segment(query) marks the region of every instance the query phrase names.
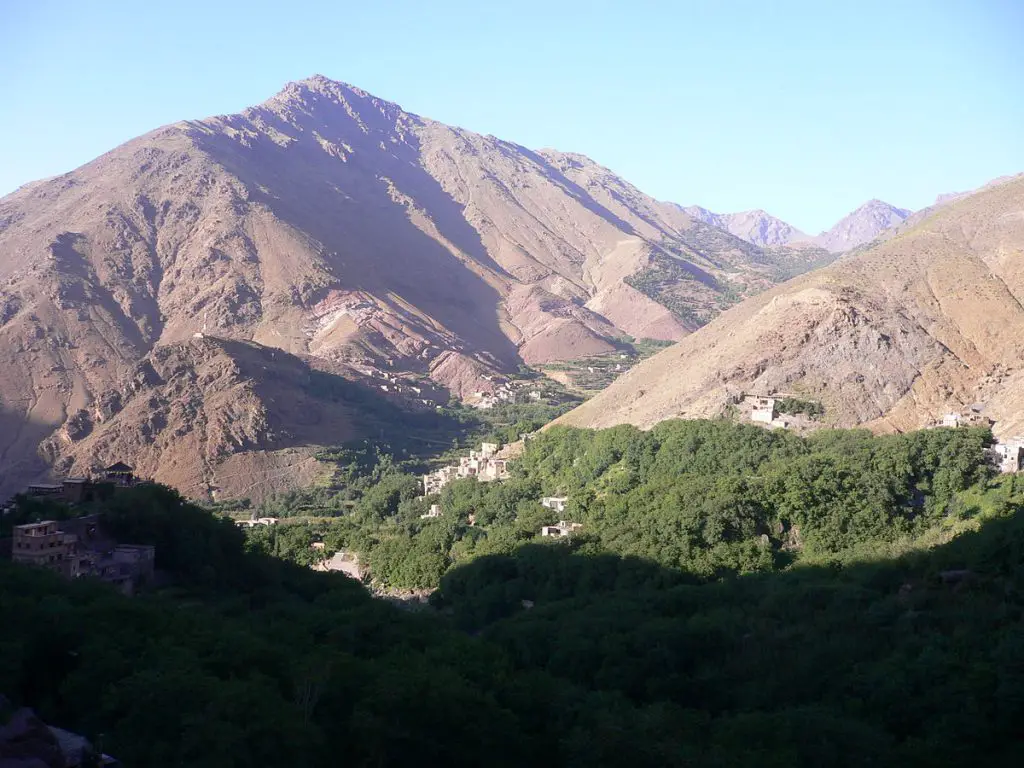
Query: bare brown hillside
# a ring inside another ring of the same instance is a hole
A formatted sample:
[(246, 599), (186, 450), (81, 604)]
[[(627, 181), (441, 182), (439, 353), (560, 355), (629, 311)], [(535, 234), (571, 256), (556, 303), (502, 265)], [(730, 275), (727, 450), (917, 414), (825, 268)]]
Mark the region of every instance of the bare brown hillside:
[(676, 345), (645, 361), (589, 402), (563, 418), (566, 423), (599, 427), (624, 422), (647, 426), (670, 417), (707, 417), (722, 413), (731, 395), (741, 392), (792, 392), (824, 403), (828, 422), (844, 426), (864, 424), (883, 431), (919, 428), (946, 412), (980, 403), (995, 421), (997, 434), (1016, 434), (1024, 428), (1024, 177), (1018, 177), (948, 204), (914, 227), (865, 252), (856, 254), (743, 302)]
[(49, 452), (60, 470), (78, 474), (94, 471), (128, 455), (140, 476), (153, 478), (199, 498), (261, 497), (281, 486), (280, 481), (312, 483), (321, 471), (313, 455), (329, 434), (337, 444), (365, 432), (368, 425), (357, 400), (346, 401), (357, 385), (315, 369), (293, 355), (255, 344), (207, 337), (158, 346), (140, 362), (118, 390), (109, 391), (92, 407), (73, 413), (60, 430), (43, 445), (44, 454)]
[[(321, 361), (334, 370), (408, 372), (430, 378), (457, 398), (490, 386), (485, 377), (517, 366), (608, 352), (626, 335), (674, 340), (685, 336), (730, 304), (813, 265), (816, 256), (799, 251), (768, 252), (687, 216), (678, 206), (660, 203), (585, 157), (524, 147), (422, 118), (353, 87), (318, 76), (290, 85), (265, 103), (238, 114), (173, 124), (142, 136), (63, 176), (29, 185), (0, 201), (0, 409), (14, 427), (0, 436), (1, 490), (8, 491), (52, 463), (80, 465), (120, 451), (125, 461), (154, 466), (189, 426), (172, 414), (166, 429), (147, 432), (145, 407), (124, 408), (114, 424), (97, 420), (94, 434), (73, 446), (60, 436), (129, 385), (141, 362), (201, 332)], [(262, 456), (272, 442), (246, 438), (210, 455), (210, 467), (177, 470), (174, 482), (190, 489), (213, 487), (216, 467), (238, 454)], [(208, 423), (236, 420), (226, 380), (213, 376), (202, 393)], [(337, 442), (337, 431), (309, 429), (310, 445)], [(186, 355), (185, 369), (207, 363)], [(267, 459), (265, 472), (278, 476), (278, 465)], [(253, 458), (251, 472), (259, 474), (262, 459)], [(265, 375), (255, 370), (252, 387)]]

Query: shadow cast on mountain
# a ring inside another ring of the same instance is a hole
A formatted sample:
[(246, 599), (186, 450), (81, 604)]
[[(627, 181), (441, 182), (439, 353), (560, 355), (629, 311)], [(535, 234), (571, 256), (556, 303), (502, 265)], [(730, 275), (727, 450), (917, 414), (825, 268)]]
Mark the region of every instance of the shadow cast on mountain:
[[(323, 260), (344, 290), (365, 291), (384, 300), (394, 295), (457, 334), (477, 353), (491, 352), (501, 367), (514, 368), (518, 363), (518, 349), (502, 332), (498, 310), (502, 296), (491, 283), (509, 280), (507, 274), (488, 255), (478, 235), (463, 217), (462, 209), (418, 163), (415, 146), (391, 142), (391, 135), (378, 125), (367, 134), (339, 104), (329, 104), (314, 116), (297, 116), (302, 132), (339, 145), (348, 144), (352, 154), (344, 160), (330, 155), (317, 143), (301, 139), (282, 146), (263, 136), (247, 149), (225, 134), (196, 134), (196, 141), (249, 187), (252, 201), (266, 205), (280, 220), (324, 245)], [(411, 219), (420, 209), (441, 235), (478, 267), (472, 268), (449, 248), (420, 229)], [(260, 109), (258, 117), (284, 134), (294, 134), (295, 128), (269, 111)]]
[(258, 448), (270, 450), (315, 446), (333, 446), (342, 442), (342, 427), (347, 421), (350, 435), (372, 439), (382, 433), (402, 437), (391, 442), (402, 445), (420, 435), (455, 429), (454, 421), (431, 408), (410, 407), (386, 397), (375, 388), (313, 366), (311, 361), (278, 349), (246, 341), (208, 337), (203, 343), (215, 344), (233, 361), (240, 379), (251, 382), (252, 390), (267, 409), (268, 425), (273, 438)]
[(26, 484), (45, 476), (49, 468), (46, 461), (39, 451), (39, 444), (50, 436), (58, 425), (42, 422), (25, 414), (16, 412), (7, 407), (0, 406), (0, 503), (11, 495), (24, 489)]
[[(612, 223), (626, 234), (639, 236), (634, 227), (594, 199), (587, 190), (579, 185), (558, 169), (547, 159), (538, 153), (520, 145), (511, 144), (517, 152), (523, 154), (541, 167), (543, 175), (553, 184), (578, 202), (585, 208), (596, 216)], [(638, 211), (633, 213), (659, 231), (664, 231), (664, 226), (651, 220)]]

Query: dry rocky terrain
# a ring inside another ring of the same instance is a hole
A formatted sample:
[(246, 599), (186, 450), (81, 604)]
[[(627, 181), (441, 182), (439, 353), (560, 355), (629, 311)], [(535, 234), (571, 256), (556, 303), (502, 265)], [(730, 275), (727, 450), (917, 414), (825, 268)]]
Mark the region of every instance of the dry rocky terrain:
[(866, 425), (879, 431), (908, 430), (925, 426), (949, 411), (961, 411), (977, 405), (996, 422), (995, 433), (1007, 437), (1024, 431), (1024, 176), (1019, 176), (956, 199), (943, 201), (929, 215), (867, 250), (844, 257), (831, 266), (797, 278), (738, 305), (692, 335), (634, 368), (603, 392), (563, 418), (564, 423), (598, 427), (626, 422), (647, 426), (670, 417), (709, 417), (724, 413), (738, 394), (785, 392), (824, 404), (827, 423), (843, 426)]
[[(238, 114), (172, 124), (129, 142), (68, 174), (27, 185), (0, 202), (0, 409), (7, 428), (0, 435), (0, 491), (9, 492), (55, 465), (60, 472), (82, 472), (117, 459), (199, 496), (243, 493), (242, 474), (255, 495), (304, 481), (306, 475), (281, 468), (304, 463), (316, 448), (359, 433), (356, 415), (342, 404), (314, 423), (286, 426), (304, 413), (295, 369), (268, 388), (282, 358), (365, 381), (386, 372), (416, 375), (459, 398), (489, 387), (494, 374), (533, 364), (609, 353), (624, 335), (680, 340), (729, 305), (817, 264), (821, 253), (782, 248), (766, 250), (690, 217), (679, 206), (658, 202), (583, 155), (538, 151), (422, 118), (353, 87), (318, 76), (289, 85), (267, 102)], [(193, 344), (197, 332), (210, 343)]]

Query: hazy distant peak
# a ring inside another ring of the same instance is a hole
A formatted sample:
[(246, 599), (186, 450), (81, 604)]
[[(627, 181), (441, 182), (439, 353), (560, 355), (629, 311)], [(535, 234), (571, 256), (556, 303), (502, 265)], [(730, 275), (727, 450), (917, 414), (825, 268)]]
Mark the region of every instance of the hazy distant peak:
[(939, 194), (932, 205), (932, 208), (938, 207), (966, 197), (976, 192), (986, 189), (1021, 178), (1024, 174), (1010, 174), (995, 178), (987, 182), (983, 185), (977, 188), (965, 191)]
[[(795, 391), (819, 401), (827, 409), (829, 426), (866, 426), (885, 432), (916, 430), (948, 410), (958, 411), (967, 404), (982, 402), (1001, 436), (1019, 434), (1024, 423), (1024, 377), (1018, 370), (1020, 351), (1017, 341), (1024, 317), (1018, 297), (1024, 289), (1024, 276), (1004, 254), (1020, 251), (1023, 241), (1024, 182), (1024, 178), (988, 187), (934, 213), (895, 241), (884, 242), (739, 304), (673, 347), (651, 357), (560, 421), (589, 429), (627, 422), (646, 428), (664, 419), (718, 417), (737, 392)], [(873, 200), (846, 218), (863, 222), (856, 213), (901, 209)]]
[(834, 253), (846, 251), (867, 243), (875, 239), (884, 231), (903, 222), (912, 214), (910, 210), (899, 208), (879, 199), (872, 199), (863, 204), (839, 221), (830, 229), (820, 234), (815, 240), (816, 244)]
[(718, 214), (700, 206), (690, 206), (682, 209), (690, 216), (709, 225), (717, 227), (753, 244), (764, 247), (784, 245), (807, 237), (804, 233), (787, 223), (769, 214), (760, 208), (729, 214)]
[(876, 212), (883, 215), (892, 214), (898, 215), (905, 217), (911, 213), (911, 210), (899, 208), (887, 202), (876, 198), (868, 201), (853, 212), (853, 214), (868, 212)]

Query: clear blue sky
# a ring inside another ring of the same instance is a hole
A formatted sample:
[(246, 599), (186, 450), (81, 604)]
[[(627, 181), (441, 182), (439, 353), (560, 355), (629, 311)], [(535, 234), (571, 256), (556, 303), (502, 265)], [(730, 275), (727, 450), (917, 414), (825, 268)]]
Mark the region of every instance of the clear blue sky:
[(271, 96), (286, 82), (319, 73), (360, 86), (414, 112), (536, 148), (548, 146), (586, 153), (658, 198), (725, 211), (760, 207), (814, 234), (872, 196), (912, 209), (929, 204), (938, 193), (972, 188), (996, 176), (1024, 171), (1024, 8), (1023, 0), (755, 1), (499, 2), (426, 0), (358, 2), (155, 2), (0, 0), (0, 195), (30, 180), (65, 172), (140, 133), (176, 120), (237, 111)]

